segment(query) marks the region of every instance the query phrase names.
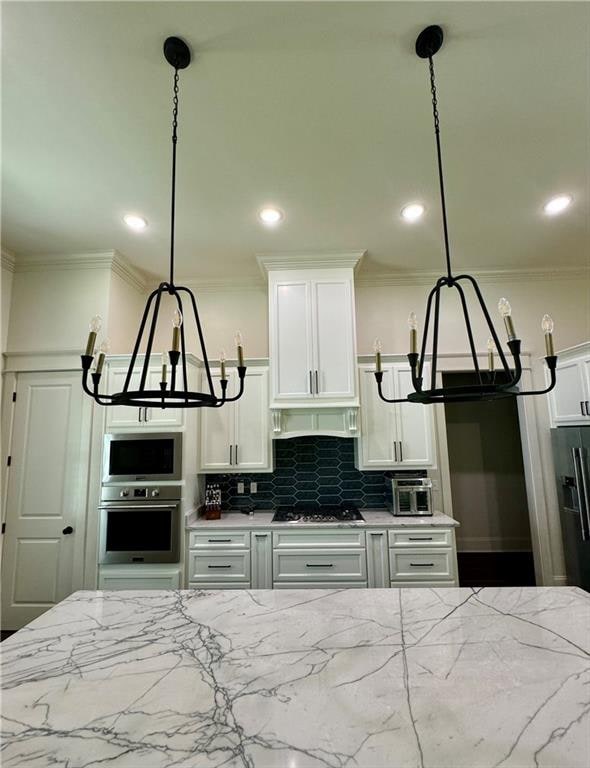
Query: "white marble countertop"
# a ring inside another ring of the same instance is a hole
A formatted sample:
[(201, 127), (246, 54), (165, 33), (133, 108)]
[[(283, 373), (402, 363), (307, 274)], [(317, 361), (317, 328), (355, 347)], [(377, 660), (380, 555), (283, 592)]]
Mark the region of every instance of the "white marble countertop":
[(406, 768), (587, 768), (590, 762), (590, 595), (574, 588), (447, 589), (78, 592), (2, 643), (3, 767), (136, 768)]
[(186, 520), (186, 528), (190, 530), (196, 528), (206, 527), (273, 528), (322, 528), (377, 527), (386, 528), (432, 526), (459, 526), (458, 522), (452, 518), (442, 513), (436, 513), (431, 516), (408, 516), (402, 517), (394, 516), (388, 509), (359, 509), (366, 522), (314, 523), (302, 523), (298, 522), (290, 523), (271, 523), (275, 510), (265, 511), (255, 511), (251, 516), (237, 511), (222, 512), (220, 520), (208, 520), (194, 516)]

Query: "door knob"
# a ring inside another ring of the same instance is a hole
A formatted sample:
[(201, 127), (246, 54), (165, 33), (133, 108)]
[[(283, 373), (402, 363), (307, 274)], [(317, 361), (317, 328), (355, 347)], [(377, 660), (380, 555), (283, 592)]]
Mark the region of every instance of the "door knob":
[(72, 526), (67, 526), (63, 529), (62, 533), (65, 535), (68, 535), (74, 532), (72, 531), (74, 530)]

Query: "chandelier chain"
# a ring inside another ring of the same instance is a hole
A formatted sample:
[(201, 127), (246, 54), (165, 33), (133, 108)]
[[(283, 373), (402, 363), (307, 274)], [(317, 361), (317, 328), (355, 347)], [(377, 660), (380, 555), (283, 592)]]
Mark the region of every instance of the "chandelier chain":
[(172, 126), (172, 169), (171, 192), (171, 222), (170, 245), (170, 286), (174, 286), (174, 255), (175, 233), (175, 202), (176, 180), (176, 152), (177, 140), (178, 110), (179, 76), (177, 67), (174, 71)]
[(438, 111), (437, 96), (433, 58), (429, 56), (429, 61), (430, 81), (431, 87), (432, 101), (434, 124), (435, 130), (437, 134), (440, 132), (439, 115)]
[(442, 162), (442, 156), (440, 140), (440, 125), (438, 109), (437, 96), (433, 58), (429, 56), (429, 65), (433, 115), (435, 134), (440, 192), (445, 252), (447, 271), (447, 278), (452, 283), (453, 279), (451, 268), (450, 249), (449, 242), (445, 192)]

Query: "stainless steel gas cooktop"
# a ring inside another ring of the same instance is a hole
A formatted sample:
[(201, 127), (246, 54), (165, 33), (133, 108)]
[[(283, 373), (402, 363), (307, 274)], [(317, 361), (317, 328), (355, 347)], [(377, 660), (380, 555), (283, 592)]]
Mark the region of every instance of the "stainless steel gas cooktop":
[(324, 523), (347, 522), (358, 522), (365, 523), (364, 519), (358, 509), (353, 505), (337, 506), (299, 507), (287, 506), (279, 507), (275, 513), (272, 522), (299, 523)]

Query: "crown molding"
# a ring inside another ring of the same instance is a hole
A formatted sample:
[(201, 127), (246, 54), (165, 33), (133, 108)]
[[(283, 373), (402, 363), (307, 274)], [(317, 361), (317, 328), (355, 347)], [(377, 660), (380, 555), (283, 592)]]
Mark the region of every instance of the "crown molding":
[(6, 249), (1, 249), (1, 268), (11, 272), (15, 272), (16, 257), (14, 253), (11, 252)]
[[(265, 281), (257, 276), (251, 277), (237, 278), (229, 280), (225, 278), (208, 279), (200, 280), (196, 278), (179, 278), (174, 282), (179, 286), (183, 286), (188, 288), (196, 294), (222, 292), (265, 291), (267, 286)], [(158, 283), (154, 281), (153, 286), (157, 287)]]
[[(539, 282), (555, 280), (577, 280), (590, 278), (590, 267), (564, 267), (527, 269), (523, 268), (492, 269), (464, 268), (457, 270), (457, 274), (469, 273), (474, 276), (480, 284), (504, 282)], [(441, 271), (422, 270), (379, 273), (360, 275), (355, 278), (355, 284), (360, 287), (375, 287), (405, 285), (433, 285), (442, 274)]]
[(61, 254), (52, 253), (29, 255), (19, 255), (15, 262), (15, 271), (19, 273), (52, 271), (57, 270), (76, 270), (85, 269), (90, 270), (109, 269), (115, 274), (137, 290), (143, 292), (146, 287), (146, 279), (143, 273), (135, 267), (119, 252), (115, 250), (103, 252), (71, 253)]
[(350, 268), (355, 269), (361, 261), (367, 250), (358, 250), (356, 251), (330, 251), (306, 252), (260, 253), (255, 256), (260, 269), (265, 277), (270, 270), (310, 269), (335, 268)]

